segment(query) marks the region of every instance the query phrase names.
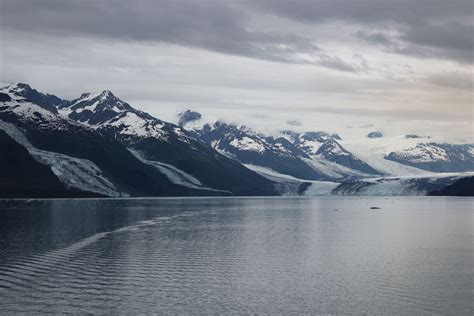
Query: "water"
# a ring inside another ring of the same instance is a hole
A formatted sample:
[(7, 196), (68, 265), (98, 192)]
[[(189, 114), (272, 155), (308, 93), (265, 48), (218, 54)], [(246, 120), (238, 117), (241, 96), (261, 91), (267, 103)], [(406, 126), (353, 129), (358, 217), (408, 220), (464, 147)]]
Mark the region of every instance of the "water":
[(127, 314), (168, 312), (173, 313), (321, 313), (472, 314), (474, 297), (473, 198), (331, 198), (312, 199), (292, 198), (234, 198), (86, 200), (0, 201), (0, 310), (4, 313), (123, 313)]

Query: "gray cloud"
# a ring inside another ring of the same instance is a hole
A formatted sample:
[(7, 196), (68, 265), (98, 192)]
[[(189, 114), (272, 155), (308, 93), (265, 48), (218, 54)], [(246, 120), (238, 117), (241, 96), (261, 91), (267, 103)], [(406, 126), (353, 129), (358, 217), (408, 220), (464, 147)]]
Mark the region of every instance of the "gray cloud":
[(386, 0), (382, 1), (364, 0), (295, 0), (291, 1), (281, 0), (249, 0), (248, 3), (253, 5), (263, 11), (270, 12), (300, 21), (313, 22), (318, 22), (336, 19), (343, 20), (349, 20), (364, 23), (373, 23), (386, 22), (390, 21), (414, 25), (424, 20), (445, 20), (451, 18), (462, 18), (469, 19), (472, 15), (473, 3), (469, 0), (419, 0), (415, 1), (409, 0)]
[(314, 54), (322, 50), (314, 41), (292, 34), (278, 33), (278, 34), (246, 29), (247, 14), (243, 9), (221, 1), (204, 0), (156, 1), (148, 0), (126, 1), (99, 0), (95, 1), (21, 0), (3, 0), (1, 25), (4, 30), (29, 32), (59, 36), (81, 36), (150, 42), (162, 42), (201, 48), (222, 53), (288, 63), (308, 63), (309, 61), (295, 57), (296, 54)]
[(396, 45), (394, 41), (389, 35), (382, 32), (368, 32), (360, 30), (355, 33), (354, 32), (354, 36), (367, 42), (390, 47)]
[(195, 106), (232, 117), (238, 113), (247, 111), (250, 122), (261, 109), (272, 121), (278, 115), (278, 129), (287, 119), (290, 112), (307, 121), (315, 120), (314, 127), (322, 124), (335, 129), (372, 123), (382, 127), (382, 119), (389, 117), (397, 121), (393, 126), (416, 119), (427, 119), (465, 124), (456, 131), (450, 129), (442, 132), (453, 134), (470, 134), (472, 127), (472, 97), (473, 9), (471, 0), (243, 0), (0, 0), (0, 81), (26, 81), (41, 90), (72, 98), (86, 91), (110, 89), (125, 99), (164, 119), (174, 117), (176, 111)]
[(461, 63), (474, 63), (474, 58), (473, 54), (474, 50), (474, 30), (473, 26), (460, 25), (459, 23), (448, 23), (443, 25), (433, 26), (425, 25), (420, 25), (402, 34), (392, 34), (376, 31), (371, 32), (360, 30), (352, 34), (357, 38), (369, 43), (377, 45), (382, 47), (389, 52), (418, 57), (423, 58), (429, 58), (448, 59), (455, 60)]
[(329, 54), (312, 39), (298, 35), (284, 32), (269, 32), (248, 27), (249, 16), (252, 12), (251, 8), (244, 6), (245, 2), (227, 2), (215, 0), (163, 0), (159, 1), (147, 0), (125, 1), (101, 0), (92, 1), (26, 0), (2, 0), (2, 13), (1, 26), (3, 30), (64, 37), (89, 37), (127, 41), (160, 42), (199, 48), (221, 53), (279, 62), (301, 64), (311, 64), (346, 72), (366, 71), (367, 69), (333, 54)]
[(453, 88), (464, 90), (472, 91), (474, 83), (474, 77), (472, 73), (468, 72), (443, 72), (445, 73), (440, 73), (432, 75), (424, 79), (426, 82), (434, 84), (438, 86)]
[[(354, 34), (358, 37), (372, 43), (386, 46), (394, 52), (413, 56), (452, 59), (464, 63), (473, 63), (474, 31), (473, 15), (474, 5), (471, 0), (416, 0), (393, 0), (383, 1), (361, 0), (296, 0), (292, 1), (280, 0), (257, 0), (250, 2), (255, 4), (257, 8), (265, 12), (271, 12), (286, 18), (307, 23), (320, 23), (337, 20), (361, 25), (371, 30), (371, 32), (360, 31)], [(391, 29), (400, 35), (393, 38), (385, 33), (386, 29)]]

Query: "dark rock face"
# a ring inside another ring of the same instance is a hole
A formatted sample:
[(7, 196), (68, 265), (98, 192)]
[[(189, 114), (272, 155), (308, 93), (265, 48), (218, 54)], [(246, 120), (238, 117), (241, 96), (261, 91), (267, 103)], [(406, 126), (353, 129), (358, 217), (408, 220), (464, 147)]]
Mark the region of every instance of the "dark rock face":
[(415, 139), (426, 138), (428, 139), (432, 137), (428, 136), (422, 136), (415, 134), (407, 134), (406, 136), (405, 134), (405, 139)]
[(435, 196), (474, 196), (474, 177), (467, 177), (458, 180), (452, 184), (447, 186), (440, 190), (433, 191), (428, 195)]
[(369, 138), (379, 138), (383, 137), (383, 134), (382, 133), (377, 131), (374, 131), (367, 134), (368, 139)]
[(0, 102), (7, 102), (12, 100), (10, 96), (9, 95), (4, 93), (0, 93)]
[(0, 129), (0, 197), (4, 198), (11, 197), (37, 197), (46, 196), (50, 197), (66, 195), (68, 190), (64, 186), (49, 168), (33, 159), (25, 148), (16, 142), (4, 132)]

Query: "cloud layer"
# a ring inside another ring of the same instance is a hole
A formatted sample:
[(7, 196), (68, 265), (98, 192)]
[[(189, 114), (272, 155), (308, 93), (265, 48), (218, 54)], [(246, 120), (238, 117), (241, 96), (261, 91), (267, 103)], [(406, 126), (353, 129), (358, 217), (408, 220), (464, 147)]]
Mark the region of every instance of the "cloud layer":
[(233, 1), (211, 0), (68, 0), (0, 0), (0, 81), (25, 81), (67, 97), (73, 97), (85, 90), (114, 89), (125, 98), (136, 101), (158, 115), (196, 106), (216, 112), (247, 111), (250, 118), (257, 111), (279, 111), (281, 115), (290, 107), (294, 116), (281, 121), (296, 120), (309, 112), (343, 115), (362, 122), (350, 125), (373, 124), (364, 121), (367, 116), (411, 120), (425, 119), (450, 122), (472, 123), (473, 91), (473, 4), (471, 0), (388, 0), (384, 1), (362, 0), (241, 0)]

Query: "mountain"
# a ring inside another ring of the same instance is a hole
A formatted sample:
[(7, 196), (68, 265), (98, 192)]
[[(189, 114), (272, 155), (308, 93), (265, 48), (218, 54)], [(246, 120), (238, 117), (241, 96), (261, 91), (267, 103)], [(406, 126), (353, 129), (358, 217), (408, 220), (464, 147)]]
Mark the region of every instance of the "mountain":
[[(2, 102), (0, 109), (0, 129), (18, 144), (25, 148), (33, 160), (49, 168), (62, 183), (64, 194), (77, 191), (84, 192), (92, 192), (98, 195), (115, 197), (124, 196), (188, 195), (208, 195), (212, 193), (179, 186), (171, 182), (167, 177), (151, 166), (144, 164), (131, 153), (118, 141), (102, 136), (92, 129), (64, 118), (29, 101), (18, 94), (13, 89), (0, 91), (2, 95), (7, 95), (11, 100), (7, 102)], [(32, 172), (30, 181), (36, 181)]]
[(320, 146), (326, 141), (330, 139), (341, 140), (341, 137), (337, 134), (329, 134), (323, 131), (311, 132), (298, 133), (290, 130), (285, 130), (281, 132), (283, 136), (287, 138), (296, 146), (302, 150), (309, 155), (315, 155)]
[[(59, 112), (72, 120), (80, 122), (94, 129), (99, 133), (120, 142), (129, 149), (133, 150), (134, 155), (144, 162), (159, 169), (167, 174), (173, 171), (173, 176), (169, 178), (176, 184), (189, 183), (193, 188), (197, 182), (203, 187), (226, 191), (231, 194), (242, 195), (276, 195), (274, 183), (243, 166), (238, 162), (219, 153), (209, 146), (201, 142), (183, 128), (156, 118), (134, 108), (129, 104), (119, 99), (109, 91), (105, 91), (95, 94), (83, 94), (80, 98), (61, 104)], [(189, 182), (190, 177), (195, 178), (194, 184)], [(183, 178), (183, 174), (190, 175)]]
[(452, 184), (451, 184), (440, 190), (433, 191), (428, 194), (434, 196), (474, 196), (474, 177), (467, 177), (458, 180)]
[[(202, 115), (196, 112), (188, 110), (180, 114), (179, 120), (181, 124), (197, 137), (222, 153), (239, 161), (251, 169), (255, 166), (270, 169), (277, 173), (290, 176), (304, 180), (336, 180), (351, 177), (363, 177), (380, 173), (350, 154), (339, 145), (332, 149), (336, 152), (330, 153), (328, 140), (341, 140), (340, 135), (327, 133), (323, 131), (299, 133), (289, 130), (282, 131), (280, 136), (274, 137), (258, 133), (245, 126), (239, 126), (218, 121), (214, 123), (202, 124)], [(341, 153), (341, 149), (351, 157), (337, 158)], [(324, 143), (326, 151), (317, 152)]]
[(189, 123), (199, 120), (203, 117), (202, 116), (200, 113), (194, 111), (188, 110), (185, 111), (178, 114), (179, 118), (178, 126), (183, 127)]
[(372, 196), (423, 196), (427, 195), (431, 192), (440, 190), (455, 183), (463, 175), (455, 174), (430, 174), (430, 175), (395, 177), (378, 177), (362, 179), (349, 179), (344, 181), (331, 191), (331, 195), (349, 195)]
[(457, 172), (474, 171), (474, 144), (456, 144), (420, 143), (413, 147), (402, 150), (391, 152), (385, 156), (385, 159), (397, 162), (406, 165), (433, 172)]
[(285, 138), (281, 137), (276, 138), (258, 134), (247, 127), (243, 126), (239, 127), (234, 124), (229, 124), (219, 121), (211, 125), (207, 123), (201, 130), (195, 131), (203, 142), (207, 143), (220, 152), (244, 164), (251, 164), (269, 168), (278, 172), (303, 179), (309, 179), (314, 180), (326, 178), (326, 177), (303, 161), (302, 158), (310, 158), (307, 154), (295, 146)]
[(43, 197), (56, 197), (101, 196), (101, 194), (84, 191), (67, 190), (65, 186), (48, 166), (36, 161), (29, 153), (26, 148), (18, 143), (1, 129), (0, 132), (0, 198)]
[(330, 138), (323, 143), (319, 148), (316, 153), (316, 155), (330, 161), (354, 170), (356, 170), (368, 174), (376, 175), (380, 175), (381, 172), (373, 168), (369, 165), (360, 159), (351, 154), (350, 152), (345, 149), (334, 139)]
[[(105, 196), (148, 196), (219, 195), (240, 194), (249, 193), (271, 195), (277, 194), (273, 182), (249, 170), (240, 164), (221, 155), (197, 141), (186, 143), (188, 159), (205, 159), (197, 147), (192, 147), (194, 143), (207, 150), (207, 154), (215, 157), (209, 161), (200, 162), (201, 166), (208, 164), (214, 173), (210, 177), (216, 178), (223, 177), (217, 188), (208, 186), (204, 180), (198, 180), (191, 175), (173, 165), (152, 161), (148, 161), (126, 146), (117, 135), (110, 135), (96, 125), (92, 126), (88, 122), (97, 123), (101, 121), (92, 115), (83, 122), (74, 121), (64, 115), (67, 110), (70, 114), (82, 112), (78, 106), (72, 111), (62, 103), (58, 106), (60, 110), (58, 114), (23, 97), (27, 91), (17, 89), (18, 85), (0, 89), (0, 126), (6, 146), (12, 147), (11, 141), (16, 142), (15, 151), (20, 158), (26, 152), (30, 158), (19, 160), (20, 164), (17, 169), (31, 170), (40, 167), (37, 172), (44, 174), (43, 192), (55, 191), (47, 196), (57, 196), (64, 195), (82, 196), (86, 193)], [(38, 187), (34, 171), (30, 177), (24, 175), (24, 191), (15, 190), (15, 182), (10, 182), (14, 195), (31, 196), (31, 188)], [(99, 101), (110, 99), (110, 94), (105, 92), (96, 97), (90, 98), (102, 111), (97, 111), (100, 117), (106, 110)], [(119, 123), (116, 132), (125, 131), (124, 138), (141, 139), (139, 135), (132, 134), (131, 128)], [(118, 117), (112, 117), (114, 123), (119, 118), (125, 117), (123, 111), (131, 110), (124, 104)], [(154, 125), (150, 123), (150, 132), (158, 132), (158, 121)], [(174, 144), (172, 138), (166, 138), (170, 146), (180, 147), (180, 144)], [(225, 172), (221, 173), (215, 166), (220, 163)], [(8, 161), (12, 159), (4, 154), (3, 159)], [(55, 182), (55, 178), (61, 182), (60, 186)], [(71, 107), (77, 102), (68, 102)], [(144, 114), (143, 118), (153, 118)], [(168, 123), (170, 128), (176, 127)], [(20, 145), (24, 150), (18, 150)], [(45, 173), (45, 168), (51, 172)]]
[(441, 190), (463, 177), (472, 176), (474, 169), (474, 144), (420, 143), (428, 136), (406, 135), (346, 141), (338, 135), (321, 131), (311, 132), (284, 131), (273, 136), (260, 133), (245, 126), (216, 121), (207, 121), (200, 113), (190, 110), (180, 113), (179, 126), (159, 119), (135, 108), (107, 90), (94, 94), (86, 93), (71, 101), (40, 92), (25, 84), (17, 84), (0, 88), (0, 197), (94, 197), (231, 195), (316, 195), (327, 194), (418, 195)]
[(56, 96), (48, 94), (44, 94), (32, 88), (27, 84), (23, 83), (19, 83), (9, 87), (9, 91), (30, 101), (35, 104), (46, 110), (57, 114), (58, 112), (56, 107), (61, 105), (64, 101)]

